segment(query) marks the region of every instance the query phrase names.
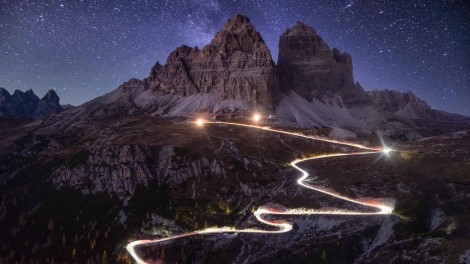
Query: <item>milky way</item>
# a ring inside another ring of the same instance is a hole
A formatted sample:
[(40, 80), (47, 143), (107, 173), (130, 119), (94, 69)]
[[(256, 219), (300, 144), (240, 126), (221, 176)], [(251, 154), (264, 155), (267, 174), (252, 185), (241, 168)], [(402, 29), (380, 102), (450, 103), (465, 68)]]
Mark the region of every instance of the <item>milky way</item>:
[(111, 91), (128, 79), (147, 77), (156, 61), (164, 62), (171, 51), (183, 44), (201, 47), (207, 44), (228, 19), (238, 13), (243, 13), (249, 17), (266, 42), (272, 53), (273, 59), (277, 61), (279, 36), (297, 20), (312, 25), (331, 48), (335, 47), (352, 55), (355, 79), (367, 90), (379, 89), (410, 90), (434, 108), (462, 114), (470, 115), (470, 4), (465, 1), (420, 1), (396, 0), (380, 1), (364, 0), (334, 1), (330, 0), (312, 1), (247, 1), (243, 0), (221, 1), (214, 0), (192, 1), (138, 1), (120, 0), (108, 1), (0, 0), (0, 86), (10, 91), (32, 89), (41, 97), (48, 89), (55, 89), (61, 99), (61, 103), (80, 104)]

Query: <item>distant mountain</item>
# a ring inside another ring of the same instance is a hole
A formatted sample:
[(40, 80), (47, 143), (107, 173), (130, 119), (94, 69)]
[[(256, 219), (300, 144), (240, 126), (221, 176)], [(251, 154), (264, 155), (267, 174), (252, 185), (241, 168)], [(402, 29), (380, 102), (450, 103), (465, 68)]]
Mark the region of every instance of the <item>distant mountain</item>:
[(11, 95), (5, 88), (0, 88), (0, 116), (15, 116), (31, 118), (38, 118), (46, 116), (52, 113), (61, 111), (62, 107), (59, 103), (59, 98), (57, 94), (53, 90), (49, 90), (41, 100), (34, 93), (31, 89), (25, 92), (17, 90)]

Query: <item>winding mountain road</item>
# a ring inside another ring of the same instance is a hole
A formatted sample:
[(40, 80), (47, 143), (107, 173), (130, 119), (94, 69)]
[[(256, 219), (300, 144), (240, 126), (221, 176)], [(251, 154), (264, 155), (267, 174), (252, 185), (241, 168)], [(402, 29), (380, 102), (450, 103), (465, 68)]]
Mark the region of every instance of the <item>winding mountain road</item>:
[(258, 129), (300, 137), (322, 141), (337, 144), (355, 147), (360, 149), (369, 150), (366, 152), (342, 153), (318, 156), (302, 159), (294, 160), (291, 164), (294, 168), (301, 172), (302, 176), (297, 181), (298, 184), (306, 188), (313, 190), (350, 202), (377, 209), (377, 212), (368, 212), (346, 211), (339, 210), (333, 211), (325, 211), (310, 209), (288, 209), (284, 211), (280, 211), (264, 207), (260, 207), (253, 213), (258, 221), (280, 229), (272, 231), (249, 229), (238, 230), (230, 227), (212, 228), (205, 229), (181, 235), (153, 240), (140, 240), (132, 242), (127, 245), (127, 249), (138, 264), (148, 264), (137, 255), (134, 249), (138, 245), (162, 242), (195, 235), (221, 233), (233, 232), (234, 233), (271, 233), (269, 234), (289, 232), (293, 228), (292, 224), (286, 221), (269, 221), (263, 218), (264, 215), (311, 215), (315, 214), (324, 215), (385, 215), (392, 214), (393, 208), (382, 204), (368, 202), (364, 202), (343, 196), (328, 190), (321, 189), (307, 184), (303, 181), (310, 175), (306, 171), (297, 166), (298, 163), (310, 160), (341, 156), (381, 154), (393, 151), (389, 148), (372, 148), (353, 143), (333, 140), (322, 137), (308, 136), (292, 132), (283, 131), (260, 126), (226, 122), (219, 122), (205, 121), (201, 119), (195, 122), (197, 125), (210, 124), (219, 124), (232, 125)]

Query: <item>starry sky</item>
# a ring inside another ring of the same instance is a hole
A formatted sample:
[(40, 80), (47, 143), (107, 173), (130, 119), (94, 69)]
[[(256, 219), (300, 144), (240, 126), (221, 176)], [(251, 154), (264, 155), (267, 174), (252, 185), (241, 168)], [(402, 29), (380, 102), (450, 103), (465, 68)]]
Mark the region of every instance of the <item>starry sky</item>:
[(32, 89), (40, 98), (50, 89), (55, 89), (64, 104), (78, 105), (111, 91), (130, 78), (146, 78), (156, 61), (164, 63), (170, 52), (180, 45), (197, 46), (201, 48), (210, 41), (226, 20), (238, 13), (243, 13), (249, 17), (266, 42), (271, 51), (273, 59), (277, 62), (279, 36), (297, 20), (312, 26), (331, 48), (335, 47), (352, 55), (355, 80), (360, 82), (365, 90), (382, 89), (405, 91), (410, 90), (434, 108), (470, 116), (470, 2), (462, 0), (382, 0), (320, 0), (314, 1), (292, 0), (279, 1), (253, 0), (190, 0), (154, 1), (108, 0), (0, 0), (0, 86), (10, 91)]

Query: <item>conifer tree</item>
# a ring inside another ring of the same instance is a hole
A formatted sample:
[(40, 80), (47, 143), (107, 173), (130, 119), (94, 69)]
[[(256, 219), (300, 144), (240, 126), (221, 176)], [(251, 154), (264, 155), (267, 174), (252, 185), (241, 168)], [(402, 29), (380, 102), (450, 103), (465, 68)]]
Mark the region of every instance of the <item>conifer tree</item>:
[(64, 234), (63, 232), (62, 241), (62, 245), (65, 246), (66, 242), (65, 232)]
[(230, 214), (230, 210), (228, 205), (227, 204), (226, 211), (225, 213), (228, 214), (226, 215)]
[(149, 218), (149, 213), (147, 212), (146, 217), (147, 221)]
[(48, 225), (48, 230), (53, 231), (54, 227), (54, 223), (51, 218)]
[(252, 213), (256, 212), (255, 211), (254, 205), (252, 205)]
[(198, 225), (197, 222), (195, 222), (194, 227), (195, 231), (196, 230), (198, 229)]
[(204, 225), (204, 229), (207, 229), (208, 228), (207, 221), (205, 221)]
[(326, 254), (325, 250), (324, 252), (323, 250), (322, 256), (322, 260), (326, 260), (327, 259)]
[(196, 200), (195, 208), (198, 208), (198, 202)]

